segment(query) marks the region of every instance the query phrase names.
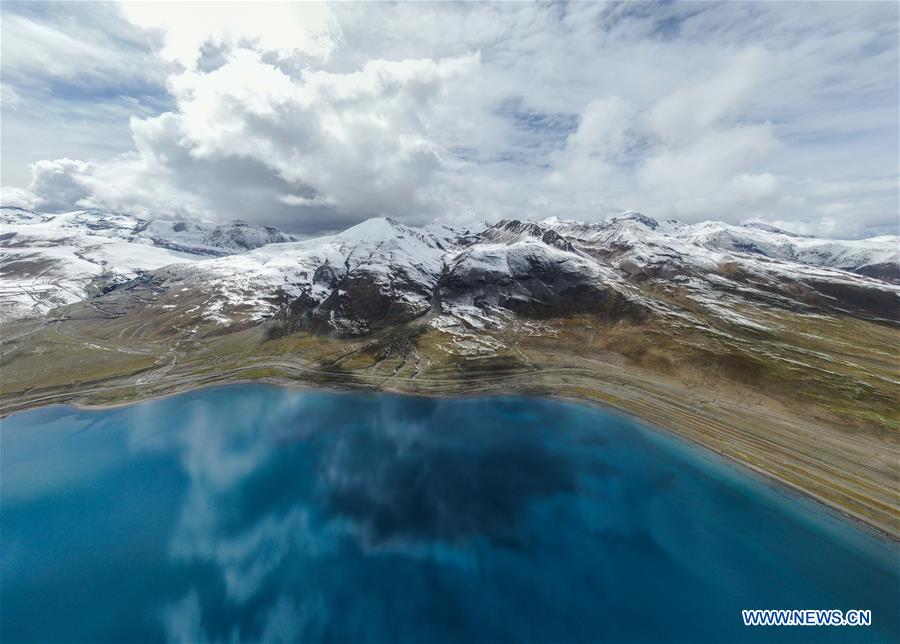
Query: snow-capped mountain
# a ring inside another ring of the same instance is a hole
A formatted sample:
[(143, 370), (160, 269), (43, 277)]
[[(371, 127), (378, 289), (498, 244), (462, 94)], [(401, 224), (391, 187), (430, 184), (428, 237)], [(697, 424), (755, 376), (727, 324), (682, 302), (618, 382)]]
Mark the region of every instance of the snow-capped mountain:
[(681, 238), (706, 248), (762, 255), (771, 258), (815, 266), (836, 268), (895, 282), (900, 281), (900, 236), (882, 236), (860, 240), (825, 240), (798, 235), (757, 223), (750, 223), (739, 226), (711, 222), (701, 224), (678, 227), (676, 234)]
[[(718, 319), (725, 324), (759, 327), (740, 311), (762, 307), (856, 315), (872, 319), (897, 320), (900, 285), (856, 273), (876, 264), (897, 270), (895, 238), (845, 242), (802, 238), (751, 226), (659, 224), (645, 215), (630, 213), (602, 223), (590, 224), (549, 219), (539, 222), (506, 221), (466, 229), (438, 228), (415, 229), (389, 219), (371, 219), (334, 236), (267, 246), (242, 254), (168, 267), (153, 273), (153, 280), (179, 300), (160, 299), (161, 305), (183, 309), (188, 323), (251, 324), (274, 318), (285, 332), (301, 331), (361, 335), (386, 327), (421, 319), (443, 327), (506, 324), (512, 320), (586, 314), (613, 320), (624, 318)], [(841, 269), (822, 265), (841, 262)]]
[(711, 319), (748, 328), (760, 326), (741, 312), (763, 307), (855, 315), (878, 320), (898, 320), (900, 259), (897, 236), (850, 241), (814, 239), (756, 225), (659, 223), (641, 213), (627, 213), (599, 224), (549, 219), (537, 222), (509, 220), (462, 229), (440, 225), (414, 229), (389, 219), (369, 219), (337, 235), (295, 242), (280, 232), (239, 223), (211, 228), (164, 221), (144, 221), (122, 215), (83, 212), (52, 216), (18, 211), (4, 211), (2, 268), (7, 300), (19, 305), (12, 314), (41, 313), (52, 307), (102, 293), (134, 277), (151, 281), (161, 295), (154, 305), (182, 316), (179, 327), (210, 323), (224, 326), (254, 324), (272, 319), (284, 333), (299, 331), (361, 335), (389, 326), (423, 319), (441, 327), (502, 325), (514, 320), (586, 314), (610, 319), (662, 317), (685, 320)]
[(228, 311), (243, 310), (257, 320), (274, 314), (280, 304), (296, 300), (316, 305), (323, 324), (332, 324), (347, 331), (362, 330), (354, 321), (357, 316), (349, 311), (370, 295), (377, 295), (383, 303), (390, 301), (396, 309), (403, 308), (420, 315), (428, 310), (430, 294), (441, 274), (446, 241), (429, 232), (413, 229), (388, 219), (369, 219), (337, 235), (261, 248), (240, 256), (230, 256), (195, 264), (189, 267), (173, 266), (160, 273), (173, 283), (184, 283), (186, 287), (213, 292), (217, 296), (208, 311), (218, 320), (226, 322), (231, 319)]
[(894, 282), (900, 281), (900, 236), (882, 236), (859, 240), (829, 240), (800, 235), (757, 222), (736, 225), (719, 222), (704, 222), (697, 224), (685, 224), (675, 221), (660, 223), (640, 213), (626, 213), (601, 224), (586, 224), (550, 218), (539, 223), (543, 226), (552, 229), (566, 236), (578, 238), (586, 242), (600, 242), (609, 245), (648, 249), (652, 247), (665, 248), (689, 256), (697, 254), (697, 247), (718, 251), (760, 256), (812, 266), (835, 268)]
[(225, 225), (189, 223), (161, 219), (149, 220), (123, 214), (92, 211), (78, 211), (60, 214), (44, 214), (13, 207), (1, 207), (0, 212), (0, 320), (47, 313), (53, 307), (78, 301), (100, 293), (141, 273), (175, 263), (189, 262), (250, 250), (271, 243), (295, 241), (293, 237), (274, 229), (238, 222)]

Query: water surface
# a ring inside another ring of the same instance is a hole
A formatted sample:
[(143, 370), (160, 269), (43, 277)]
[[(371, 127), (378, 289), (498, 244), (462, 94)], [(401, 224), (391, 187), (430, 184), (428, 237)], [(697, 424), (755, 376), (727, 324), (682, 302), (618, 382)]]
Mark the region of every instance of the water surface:
[[(454, 400), (290, 390), (252, 384), (211, 389), (110, 410), (88, 411), (56, 406), (15, 415), (0, 426), (0, 565), (0, 641), (322, 641), (345, 642), (542, 641), (899, 641), (900, 578), (897, 546), (817, 504), (733, 467), (718, 457), (623, 415), (590, 406), (526, 397), (491, 397)], [(744, 628), (741, 608), (871, 608), (872, 628)]]

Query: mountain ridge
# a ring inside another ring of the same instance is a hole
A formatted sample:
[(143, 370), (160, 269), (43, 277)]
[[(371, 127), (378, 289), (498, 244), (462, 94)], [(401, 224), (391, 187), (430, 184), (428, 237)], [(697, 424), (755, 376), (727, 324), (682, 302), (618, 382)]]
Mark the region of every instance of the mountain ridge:
[[(54, 306), (98, 296), (145, 275), (183, 290), (200, 290), (210, 295), (205, 318), (225, 325), (280, 317), (293, 329), (306, 327), (355, 335), (431, 312), (465, 318), (473, 309), (503, 315), (546, 316), (557, 310), (602, 312), (597, 302), (618, 302), (617, 311), (677, 310), (669, 296), (674, 289), (694, 304), (721, 311), (743, 291), (744, 299), (808, 309), (838, 309), (872, 318), (894, 320), (900, 270), (900, 236), (854, 241), (821, 240), (748, 224), (659, 222), (638, 212), (627, 212), (598, 224), (551, 218), (538, 221), (507, 220), (467, 227), (412, 227), (388, 218), (371, 218), (337, 234), (300, 241), (275, 229), (242, 223), (208, 226), (163, 220), (146, 220), (121, 214), (80, 211), (58, 215), (3, 209), (0, 267), (4, 280), (5, 319), (44, 313)], [(648, 294), (644, 283), (652, 283), (659, 292)]]
[[(711, 236), (711, 225), (668, 225), (673, 233), (662, 231), (651, 219), (631, 216), (596, 224), (503, 220), (491, 225), (458, 229), (440, 238), (425, 229), (417, 229), (385, 219), (371, 219), (336, 235), (256, 249), (244, 254), (197, 262), (188, 275), (174, 278), (188, 288), (204, 288), (225, 303), (216, 309), (217, 320), (228, 324), (227, 308), (251, 310), (250, 320), (290, 316), (274, 302), (294, 302), (293, 311), (322, 332), (328, 328), (339, 333), (364, 334), (373, 328), (408, 321), (429, 312), (464, 318), (468, 310), (494, 311), (500, 319), (508, 313), (539, 317), (563, 310), (599, 309), (591, 299), (631, 303), (625, 308), (677, 312), (673, 291), (699, 306), (718, 310), (737, 301), (810, 310), (838, 310), (875, 319), (896, 320), (898, 285), (863, 274), (877, 260), (896, 269), (891, 241), (834, 248), (825, 241), (815, 248), (831, 248), (830, 253), (801, 253), (783, 249), (783, 235), (750, 229), (746, 244), (734, 243), (735, 228), (719, 224)], [(365, 299), (371, 311), (355, 305), (354, 299)], [(839, 261), (860, 273), (829, 265)], [(265, 302), (257, 297), (262, 291), (270, 296)], [(288, 327), (305, 328), (294, 319)], [(656, 293), (648, 293), (647, 284), (655, 285)], [(246, 314), (236, 321), (249, 321)]]
[(74, 211), (66, 213), (42, 213), (4, 205), (0, 210), (0, 277), (4, 278), (0, 292), (0, 321), (45, 314), (55, 306), (69, 304), (97, 295), (144, 272), (172, 264), (243, 252), (271, 243), (293, 241), (297, 238), (272, 228), (236, 221), (229, 224), (208, 224), (165, 219), (147, 219), (126, 214), (91, 210)]

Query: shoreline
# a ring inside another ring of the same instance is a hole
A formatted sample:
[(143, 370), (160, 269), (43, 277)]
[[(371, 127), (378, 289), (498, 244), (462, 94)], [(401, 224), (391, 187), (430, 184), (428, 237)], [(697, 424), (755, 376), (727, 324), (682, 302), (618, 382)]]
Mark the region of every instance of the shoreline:
[[(99, 391), (64, 392), (22, 402), (21, 407), (11, 410), (6, 407), (0, 409), (0, 423), (6, 417), (47, 407), (67, 406), (86, 411), (115, 409), (180, 395), (209, 388), (254, 384), (297, 390), (368, 393), (376, 394), (383, 393), (402, 396), (456, 399), (476, 397), (517, 396), (532, 396), (553, 399), (576, 404), (596, 406), (634, 419), (653, 431), (662, 432), (719, 459), (728, 466), (755, 478), (765, 484), (775, 486), (781, 491), (816, 502), (831, 512), (862, 527), (873, 535), (895, 545), (900, 544), (900, 531), (856, 512), (755, 464), (732, 455), (678, 429), (676, 423), (666, 425), (637, 412), (584, 394), (574, 394), (557, 391), (527, 391), (512, 386), (505, 390), (449, 392), (427, 392), (388, 388), (360, 383), (341, 383), (337, 382), (317, 383), (281, 376), (271, 376), (229, 379), (226, 375), (206, 382), (179, 382), (161, 391), (138, 394), (132, 399), (110, 402), (91, 402), (80, 399)], [(496, 382), (539, 373), (535, 371), (494, 376), (489, 380)], [(102, 389), (138, 389), (142, 384), (110, 385)], [(259, 368), (249, 365), (246, 369)], [(476, 382), (484, 379), (472, 378)], [(61, 398), (51, 402), (50, 398)]]

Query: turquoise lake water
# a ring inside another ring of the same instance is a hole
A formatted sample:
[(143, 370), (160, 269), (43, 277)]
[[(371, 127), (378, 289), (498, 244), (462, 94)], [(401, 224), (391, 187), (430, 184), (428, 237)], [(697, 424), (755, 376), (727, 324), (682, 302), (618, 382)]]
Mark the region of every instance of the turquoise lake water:
[[(207, 641), (399, 642), (800, 641), (900, 641), (900, 552), (895, 544), (823, 507), (722, 461), (719, 457), (625, 416), (592, 406), (528, 397), (488, 397), (456, 400), (282, 389), (257, 384), (214, 388), (110, 410), (86, 411), (60, 406), (13, 415), (0, 423), (0, 640), (52, 642)], [(744, 628), (740, 612), (744, 608), (871, 609), (872, 627)]]

